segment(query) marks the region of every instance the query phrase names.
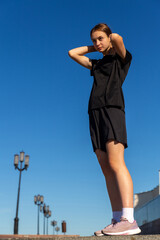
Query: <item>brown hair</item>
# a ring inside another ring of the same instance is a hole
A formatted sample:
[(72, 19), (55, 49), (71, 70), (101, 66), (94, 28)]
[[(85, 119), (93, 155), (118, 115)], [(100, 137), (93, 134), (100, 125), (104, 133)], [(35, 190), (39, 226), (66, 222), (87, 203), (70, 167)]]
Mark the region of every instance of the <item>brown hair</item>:
[(99, 24), (98, 24), (91, 29), (90, 33), (90, 37), (91, 37), (93, 32), (97, 31), (101, 31), (105, 32), (108, 37), (109, 37), (109, 36), (112, 32), (110, 28), (109, 28), (107, 24), (101, 23)]

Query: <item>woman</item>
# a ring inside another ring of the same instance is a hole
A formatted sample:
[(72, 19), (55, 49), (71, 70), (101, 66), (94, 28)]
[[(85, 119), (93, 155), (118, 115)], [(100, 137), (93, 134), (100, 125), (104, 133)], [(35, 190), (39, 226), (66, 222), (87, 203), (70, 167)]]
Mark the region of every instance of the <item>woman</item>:
[[(91, 30), (90, 35), (94, 46), (85, 46), (76, 48), (69, 51), (69, 56), (75, 61), (81, 65), (91, 70), (91, 74), (94, 78), (94, 80), (89, 102), (88, 110), (90, 127), (90, 132), (93, 149), (96, 155), (104, 175), (113, 213), (112, 223), (103, 229), (95, 232), (95, 236), (110, 235), (128, 235), (137, 234), (141, 232), (134, 218), (133, 203), (133, 185), (132, 180), (124, 160), (124, 149), (127, 148), (127, 139), (125, 119), (125, 108), (122, 85), (126, 77), (131, 63), (132, 57), (129, 51), (125, 48), (122, 37), (116, 33), (112, 33), (110, 28), (105, 24), (102, 23), (97, 25)], [(103, 58), (98, 60), (88, 58), (85, 54), (96, 51), (97, 51), (103, 54)]]

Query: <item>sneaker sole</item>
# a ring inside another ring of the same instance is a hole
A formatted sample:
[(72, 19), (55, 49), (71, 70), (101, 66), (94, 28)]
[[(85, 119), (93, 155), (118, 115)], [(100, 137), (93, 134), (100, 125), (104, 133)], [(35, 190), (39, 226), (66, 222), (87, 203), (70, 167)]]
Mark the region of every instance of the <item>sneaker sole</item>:
[(98, 237), (103, 236), (105, 235), (103, 233), (99, 234), (94, 233), (94, 235)]
[(140, 228), (136, 228), (138, 229), (128, 230), (123, 232), (115, 233), (105, 233), (103, 232), (104, 235), (132, 235), (139, 234), (141, 232)]

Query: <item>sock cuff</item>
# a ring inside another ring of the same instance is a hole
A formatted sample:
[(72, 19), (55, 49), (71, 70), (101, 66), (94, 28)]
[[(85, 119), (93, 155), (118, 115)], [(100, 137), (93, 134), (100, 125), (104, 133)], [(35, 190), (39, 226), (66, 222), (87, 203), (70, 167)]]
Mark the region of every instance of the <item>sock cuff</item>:
[(122, 217), (126, 218), (129, 222), (133, 222), (134, 220), (134, 208), (122, 208)]

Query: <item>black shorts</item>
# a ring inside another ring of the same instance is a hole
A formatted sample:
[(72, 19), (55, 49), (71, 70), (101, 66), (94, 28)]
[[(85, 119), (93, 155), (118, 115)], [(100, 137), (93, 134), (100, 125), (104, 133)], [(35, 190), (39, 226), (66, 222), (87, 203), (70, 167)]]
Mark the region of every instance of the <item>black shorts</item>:
[(126, 124), (125, 119), (125, 114), (121, 109), (110, 107), (104, 107), (102, 108), (96, 109), (89, 111), (89, 116), (90, 134), (93, 148), (94, 152), (96, 149), (100, 149), (106, 152), (106, 142), (109, 140), (114, 140), (118, 142), (123, 144), (126, 149), (128, 147), (127, 142)]

